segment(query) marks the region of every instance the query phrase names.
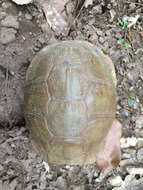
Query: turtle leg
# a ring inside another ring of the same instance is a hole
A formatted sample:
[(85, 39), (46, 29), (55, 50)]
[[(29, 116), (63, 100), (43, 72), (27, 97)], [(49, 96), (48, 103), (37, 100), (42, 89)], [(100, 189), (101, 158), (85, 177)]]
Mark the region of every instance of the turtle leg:
[(98, 154), (96, 162), (97, 164), (100, 169), (105, 171), (105, 172), (110, 170), (118, 166), (119, 163), (121, 159), (120, 139), (121, 137), (122, 130), (122, 126), (119, 121), (115, 120), (114, 120), (110, 129), (105, 139), (105, 144), (103, 150)]

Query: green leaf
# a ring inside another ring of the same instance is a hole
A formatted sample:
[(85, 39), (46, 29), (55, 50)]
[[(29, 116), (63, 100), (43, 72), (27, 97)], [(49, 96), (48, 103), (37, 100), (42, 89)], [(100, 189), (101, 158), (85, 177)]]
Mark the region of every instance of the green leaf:
[(129, 43), (125, 43), (125, 49), (127, 49), (131, 48), (131, 45)]
[(134, 93), (130, 93), (130, 98), (134, 100), (135, 100), (135, 96)]
[(130, 104), (130, 98), (128, 98), (128, 104)]
[(122, 39), (120, 39), (116, 42), (119, 44), (123, 43), (124, 41), (123, 37)]

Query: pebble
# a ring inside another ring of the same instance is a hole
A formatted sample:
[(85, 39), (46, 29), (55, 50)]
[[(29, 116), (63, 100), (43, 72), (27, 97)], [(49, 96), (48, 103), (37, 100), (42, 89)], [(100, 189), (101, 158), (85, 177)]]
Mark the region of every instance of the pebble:
[(19, 29), (19, 22), (17, 21), (17, 17), (12, 15), (7, 15), (9, 16), (5, 16), (7, 17), (1, 21), (1, 25), (5, 27), (16, 28), (14, 29)]
[(0, 170), (1, 172), (4, 168), (0, 163)]
[(129, 175), (126, 176), (124, 181), (126, 186), (130, 184), (132, 180), (133, 181), (135, 179), (135, 175), (133, 174)]
[(127, 170), (129, 174), (136, 174), (143, 175), (143, 168), (131, 167), (126, 167), (126, 171)]
[(140, 180), (136, 180), (132, 182), (131, 182), (127, 190), (142, 190), (143, 188), (143, 178), (138, 179)]
[(28, 13), (27, 14), (26, 12), (25, 17), (27, 20), (32, 20), (32, 15)]
[(111, 52), (111, 57), (114, 62), (118, 61), (122, 56), (121, 52), (118, 50), (116, 51)]
[(130, 100), (128, 104), (129, 106), (130, 107), (134, 109), (138, 109), (138, 103), (135, 101), (131, 99)]
[(9, 185), (9, 190), (15, 190), (17, 186), (18, 182), (17, 179), (14, 179)]
[(23, 165), (25, 170), (28, 172), (30, 172), (32, 169), (32, 158), (31, 160), (29, 159), (27, 160), (23, 160), (21, 161)]
[(43, 161), (43, 163), (42, 163), (47, 173), (48, 172), (49, 173), (50, 172), (50, 168), (48, 163)]
[(101, 5), (96, 5), (96, 7), (95, 5), (93, 9), (95, 14), (100, 14), (98, 15), (102, 14), (102, 9)]
[(136, 4), (134, 3), (130, 3), (129, 6), (130, 11), (131, 10), (135, 10), (136, 6)]
[(131, 155), (128, 153), (123, 153), (122, 155), (122, 159), (127, 159), (131, 158)]
[(55, 183), (56, 187), (58, 187), (58, 188), (63, 190), (66, 189), (67, 184), (66, 183), (65, 179), (61, 176), (59, 177), (58, 177), (56, 182)]
[(0, 10), (0, 21), (2, 19), (6, 16), (6, 12), (3, 11), (1, 7)]
[(72, 190), (85, 190), (85, 185), (75, 185), (71, 187), (74, 189)]
[(49, 25), (46, 23), (42, 24), (41, 23), (41, 28), (42, 32), (46, 33), (47, 31), (48, 33), (50, 28)]
[(130, 112), (126, 109), (123, 109), (120, 111), (121, 115), (128, 117), (130, 116)]
[(143, 105), (141, 108), (141, 112), (143, 115)]
[(138, 141), (137, 144), (137, 148), (139, 148), (143, 147), (143, 138), (138, 138), (137, 141)]
[(32, 2), (32, 0), (11, 0), (14, 2), (19, 5), (21, 5), (28, 4)]
[(129, 71), (127, 74), (127, 78), (132, 81), (133, 80), (133, 76)]
[(137, 158), (139, 162), (143, 163), (143, 148), (140, 148), (137, 153)]
[(135, 147), (137, 143), (137, 138), (135, 137), (128, 137), (126, 138), (121, 138), (120, 142), (121, 144), (121, 148)]
[(97, 28), (96, 33), (98, 36), (102, 36), (103, 34), (104, 33), (100, 30), (98, 29)]
[(104, 43), (105, 39), (103, 37), (99, 37), (99, 41), (102, 45)]
[(117, 186), (118, 187), (122, 185), (123, 181), (121, 177), (119, 176), (114, 176), (112, 177), (111, 177), (108, 179), (109, 183), (113, 186)]
[(9, 9), (7, 8), (11, 7), (12, 4), (9, 2), (7, 1), (2, 3), (2, 8), (5, 9)]
[(140, 129), (143, 128), (143, 115), (141, 115), (136, 121), (136, 127)]

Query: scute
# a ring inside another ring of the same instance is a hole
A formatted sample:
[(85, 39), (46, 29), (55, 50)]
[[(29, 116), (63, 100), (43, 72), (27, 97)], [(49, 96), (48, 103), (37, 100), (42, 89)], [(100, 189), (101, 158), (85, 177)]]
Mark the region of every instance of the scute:
[(65, 41), (53, 44), (42, 49), (33, 60), (27, 72), (25, 85), (24, 104), (25, 104), (24, 109), (26, 121), (31, 133), (32, 141), (35, 146), (35, 149), (43, 156), (44, 160), (56, 164), (86, 164), (94, 162), (99, 151), (104, 146), (104, 139), (115, 117), (116, 101), (116, 81), (114, 67), (112, 62), (109, 57), (104, 55), (101, 50), (98, 49), (88, 42), (75, 40), (76, 41)]
[(49, 128), (55, 136), (59, 137), (68, 138), (79, 137), (82, 132), (87, 126), (87, 109), (85, 104), (84, 101), (63, 102), (59, 101), (51, 101), (48, 108), (49, 111), (47, 116), (47, 120), (49, 124)]

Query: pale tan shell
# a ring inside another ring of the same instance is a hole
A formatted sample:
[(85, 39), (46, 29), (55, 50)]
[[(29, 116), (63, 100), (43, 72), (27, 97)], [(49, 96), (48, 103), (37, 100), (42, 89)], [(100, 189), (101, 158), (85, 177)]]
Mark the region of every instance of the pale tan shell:
[(85, 164), (94, 162), (98, 153), (104, 145), (104, 138), (107, 134), (110, 127), (114, 119), (116, 106), (116, 78), (113, 64), (109, 57), (104, 55), (101, 50), (96, 48), (90, 43), (83, 41), (78, 41), (65, 41), (56, 43), (41, 50), (33, 60), (27, 72), (25, 90), (25, 116), (27, 124), (31, 133), (32, 140), (37, 150), (43, 157), (45, 161), (56, 164)]

